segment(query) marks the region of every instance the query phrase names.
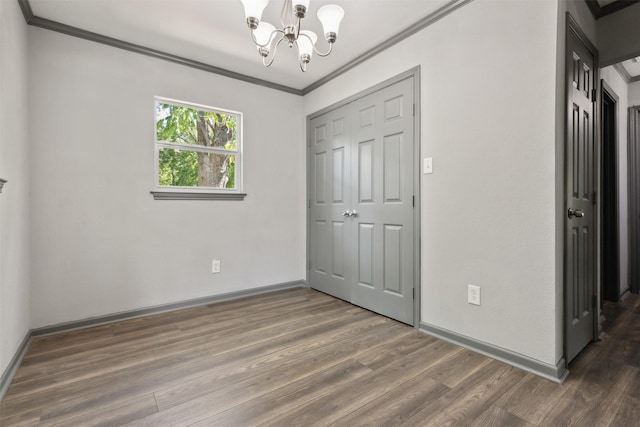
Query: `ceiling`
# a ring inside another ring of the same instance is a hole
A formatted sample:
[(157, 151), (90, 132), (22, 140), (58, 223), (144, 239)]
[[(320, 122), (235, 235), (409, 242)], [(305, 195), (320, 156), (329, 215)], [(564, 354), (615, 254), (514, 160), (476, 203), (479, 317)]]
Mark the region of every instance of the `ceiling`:
[(640, 0), (584, 0), (589, 8), (595, 19), (599, 19), (611, 14), (618, 12), (626, 8), (637, 4)]
[[(309, 11), (301, 26), (322, 35), (322, 28), (316, 16), (317, 9), (325, 4), (336, 3), (346, 10), (338, 38), (331, 55), (325, 58), (314, 56), (305, 73), (300, 70), (294, 50), (282, 43), (272, 67), (265, 68), (251, 38), (245, 20), (243, 4), (238, 0), (28, 0), (34, 15), (84, 30), (164, 52), (270, 82), (301, 90), (353, 61), (403, 30), (451, 3), (461, 3), (453, 0), (311, 0)], [(274, 24), (278, 23), (283, 0), (271, 0), (263, 15), (263, 19)], [(325, 50), (328, 44), (319, 36), (318, 49)]]
[(636, 57), (631, 59), (624, 61), (618, 64), (618, 65), (622, 67), (628, 76), (628, 79), (632, 79), (635, 81), (640, 78), (640, 57)]
[(597, 0), (598, 3), (600, 7), (603, 7), (607, 5), (615, 2), (620, 0)]

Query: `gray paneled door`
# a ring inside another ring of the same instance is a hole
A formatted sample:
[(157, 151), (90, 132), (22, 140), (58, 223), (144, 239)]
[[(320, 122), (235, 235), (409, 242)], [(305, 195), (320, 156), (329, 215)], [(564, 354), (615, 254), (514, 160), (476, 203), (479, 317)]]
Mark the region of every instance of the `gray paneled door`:
[(566, 354), (567, 363), (571, 361), (594, 337), (595, 323), (596, 237), (595, 218), (596, 213), (595, 204), (596, 173), (594, 127), (595, 99), (595, 56), (572, 30), (567, 30), (567, 80), (568, 88), (567, 105), (566, 174), (566, 223), (565, 296)]
[(310, 120), (310, 208), (309, 223), (310, 253), (309, 278), (311, 287), (400, 321), (412, 324), (414, 320), (414, 205), (414, 78), (410, 77), (376, 91), (348, 104)]

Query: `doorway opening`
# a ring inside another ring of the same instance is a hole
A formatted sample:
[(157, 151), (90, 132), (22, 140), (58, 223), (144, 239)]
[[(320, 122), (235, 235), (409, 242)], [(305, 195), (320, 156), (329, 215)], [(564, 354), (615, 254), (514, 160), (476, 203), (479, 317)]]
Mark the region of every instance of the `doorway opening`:
[(602, 127), (602, 155), (601, 159), (602, 181), (602, 213), (601, 266), (601, 305), (603, 300), (618, 302), (620, 298), (620, 265), (619, 242), (618, 180), (618, 141), (617, 128), (618, 114), (617, 110), (619, 98), (603, 79), (601, 89), (602, 111), (601, 119)]

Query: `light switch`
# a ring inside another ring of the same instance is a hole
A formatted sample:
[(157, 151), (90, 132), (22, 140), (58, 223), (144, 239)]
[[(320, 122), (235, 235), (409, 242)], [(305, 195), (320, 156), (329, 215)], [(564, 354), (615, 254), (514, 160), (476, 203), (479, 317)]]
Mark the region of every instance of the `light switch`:
[(423, 165), (424, 172), (422, 173), (426, 174), (429, 174), (433, 173), (433, 167), (432, 158), (430, 157), (426, 158), (424, 158), (424, 167)]

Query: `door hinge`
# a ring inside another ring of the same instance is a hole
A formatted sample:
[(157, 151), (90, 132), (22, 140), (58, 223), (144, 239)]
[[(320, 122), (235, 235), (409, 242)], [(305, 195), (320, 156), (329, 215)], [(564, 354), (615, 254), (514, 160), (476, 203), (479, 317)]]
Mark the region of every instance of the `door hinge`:
[(415, 288), (412, 288), (412, 298), (415, 299)]
[(592, 102), (596, 102), (597, 94), (597, 92), (595, 88), (593, 88), (592, 91)]
[(593, 205), (596, 205), (597, 203), (597, 193), (594, 191), (592, 195), (592, 201)]
[(415, 104), (413, 104), (413, 115), (415, 118), (415, 111), (416, 107), (415, 109)]
[(412, 206), (415, 207), (415, 196), (416, 195), (412, 196)]
[(593, 309), (595, 309), (597, 306), (597, 295), (593, 295), (592, 308)]

